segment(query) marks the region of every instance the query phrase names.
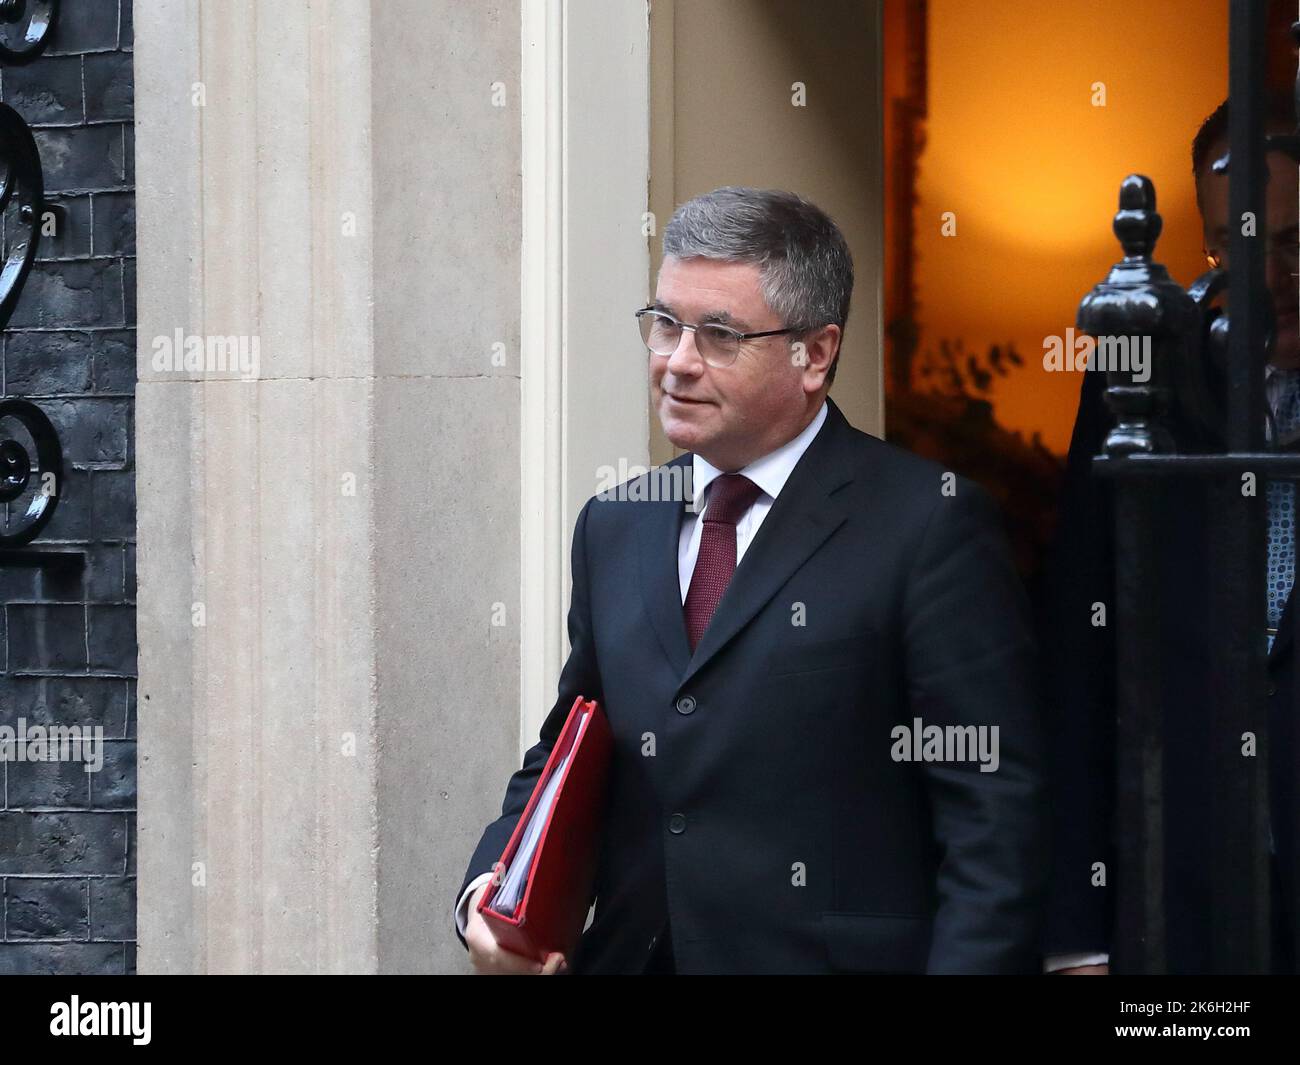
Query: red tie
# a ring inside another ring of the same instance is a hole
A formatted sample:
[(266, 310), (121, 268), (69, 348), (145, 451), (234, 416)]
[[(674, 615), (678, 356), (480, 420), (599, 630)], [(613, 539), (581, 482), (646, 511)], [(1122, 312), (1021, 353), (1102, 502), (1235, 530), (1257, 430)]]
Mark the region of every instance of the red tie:
[(737, 556), (736, 523), (761, 494), (761, 489), (747, 478), (737, 474), (723, 474), (716, 478), (709, 487), (709, 496), (702, 519), (703, 523), (697, 558), (684, 604), (684, 610), (690, 647), (694, 651), (705, 631), (734, 573)]

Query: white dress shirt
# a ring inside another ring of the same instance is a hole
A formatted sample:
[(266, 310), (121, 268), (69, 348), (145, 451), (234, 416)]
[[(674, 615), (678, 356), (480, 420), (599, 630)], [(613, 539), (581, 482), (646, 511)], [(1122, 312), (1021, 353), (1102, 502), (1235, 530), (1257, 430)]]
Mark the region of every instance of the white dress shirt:
[[(814, 418), (802, 432), (782, 446), (735, 472), (749, 478), (762, 492), (736, 523), (737, 566), (794, 468), (825, 422), (828, 407), (824, 401)], [(723, 472), (695, 453), (693, 460), (691, 488), (693, 497), (692, 508), (685, 513), (679, 535), (678, 564), (681, 601), (685, 602), (696, 560), (702, 531), (702, 517), (708, 506), (706, 494), (713, 481)], [(455, 922), (462, 936), (466, 932), (468, 901), (477, 888), (491, 879), (492, 873), (483, 873), (468, 884), (454, 908)]]
[(1268, 407), (1276, 420), (1281, 401), (1289, 380), (1293, 380), (1298, 371), (1292, 370), (1281, 371), (1271, 363), (1265, 365), (1265, 394)]
[[(823, 425), (828, 412), (824, 401), (816, 416), (800, 434), (774, 451), (735, 472), (747, 478), (762, 491), (756, 500), (737, 521), (736, 530), (737, 566), (794, 468)], [(699, 549), (703, 514), (707, 509), (706, 493), (714, 480), (724, 473), (697, 454), (693, 458), (692, 494), (694, 503), (683, 519), (679, 537), (678, 564), (681, 600), (685, 602)]]

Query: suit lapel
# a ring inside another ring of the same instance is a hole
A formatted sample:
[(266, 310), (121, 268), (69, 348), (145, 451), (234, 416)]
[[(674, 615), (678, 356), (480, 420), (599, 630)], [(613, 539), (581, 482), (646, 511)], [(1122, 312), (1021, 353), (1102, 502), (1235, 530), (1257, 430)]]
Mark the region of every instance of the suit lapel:
[[(646, 512), (638, 522), (639, 553), (638, 562), (642, 595), (653, 627), (676, 676), (680, 676), (691, 657), (681, 601), (678, 557), (679, 535), (685, 507), (685, 501), (666, 499), (646, 504)], [(669, 465), (691, 467), (693, 457), (689, 454), (673, 460)]]
[(743, 556), (681, 680), (684, 685), (710, 661), (756, 615), (789, 578), (848, 517), (844, 510), (829, 496), (852, 478), (851, 466), (839, 450), (849, 426), (837, 407), (829, 401), (826, 422), (794, 469)]

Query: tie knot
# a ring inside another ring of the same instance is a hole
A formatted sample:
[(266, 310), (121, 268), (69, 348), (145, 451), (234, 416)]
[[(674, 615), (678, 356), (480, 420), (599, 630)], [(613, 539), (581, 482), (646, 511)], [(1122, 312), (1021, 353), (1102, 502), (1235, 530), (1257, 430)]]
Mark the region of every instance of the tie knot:
[(716, 522), (735, 525), (743, 513), (754, 503), (761, 491), (759, 487), (747, 478), (738, 474), (723, 474), (715, 479), (709, 489), (709, 498), (702, 520), (707, 523)]

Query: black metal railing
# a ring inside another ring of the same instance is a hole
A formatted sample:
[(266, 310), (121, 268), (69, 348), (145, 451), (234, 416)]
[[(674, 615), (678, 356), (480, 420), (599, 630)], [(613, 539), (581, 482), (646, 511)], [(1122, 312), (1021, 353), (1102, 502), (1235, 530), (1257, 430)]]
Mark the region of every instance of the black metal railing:
[[(1243, 737), (1252, 736), (1258, 752), (1269, 752), (1266, 643), (1265, 479), (1300, 480), (1300, 455), (1265, 448), (1264, 369), (1275, 325), (1266, 286), (1264, 241), (1239, 224), (1230, 226), (1229, 271), (1213, 270), (1185, 292), (1152, 257), (1161, 224), (1150, 180), (1135, 174), (1123, 182), (1114, 228), (1126, 255), (1080, 305), (1077, 325), (1099, 341), (1149, 337), (1153, 372), (1147, 382), (1136, 383), (1126, 367), (1108, 369), (1107, 403), (1117, 419), (1093, 471), (1113, 480), (1116, 529), (1115, 591), (1118, 619), (1116, 910), (1111, 960), (1115, 972), (1167, 972), (1165, 850), (1169, 820), (1181, 812), (1166, 808), (1166, 722), (1163, 697), (1169, 664), (1161, 661), (1161, 628), (1169, 623), (1159, 596), (1159, 512), (1170, 478), (1191, 479), (1211, 493), (1210, 560), (1204, 573), (1186, 575), (1187, 580), (1209, 580), (1215, 623), (1208, 645), (1224, 695), (1216, 697), (1210, 729), (1209, 823), (1203, 826), (1210, 883), (1210, 964), (1215, 972), (1269, 972), (1272, 952), (1268, 757), (1242, 757)], [(1266, 5), (1260, 0), (1229, 0), (1229, 155), (1216, 166), (1228, 169), (1230, 217), (1258, 219), (1254, 233), (1265, 234), (1266, 152), (1280, 150), (1299, 158), (1296, 136), (1265, 137)], [(1168, 424), (1173, 399), (1184, 416), (1218, 418), (1222, 448), (1179, 450)], [(1261, 484), (1258, 492), (1242, 492), (1245, 475)], [(1212, 305), (1226, 291), (1228, 312)], [(1297, 118), (1300, 131), (1300, 82), (1297, 78)], [(1300, 667), (1300, 639), (1292, 645)]]

